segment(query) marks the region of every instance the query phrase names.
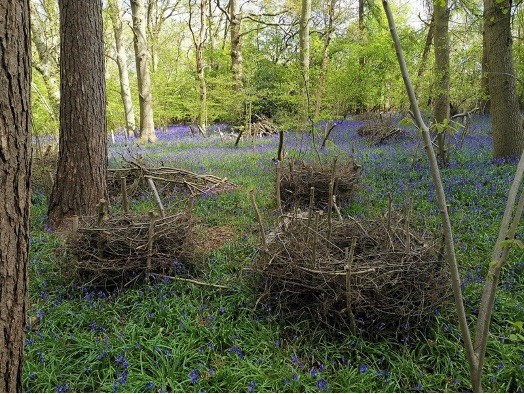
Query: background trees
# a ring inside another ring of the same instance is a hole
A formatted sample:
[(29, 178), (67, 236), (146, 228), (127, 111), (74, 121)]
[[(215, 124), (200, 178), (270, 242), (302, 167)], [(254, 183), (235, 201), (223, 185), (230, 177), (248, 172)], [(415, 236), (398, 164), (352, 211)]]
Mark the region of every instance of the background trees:
[[(296, 116), (303, 104), (302, 85), (306, 65), (310, 100), (310, 113), (316, 117), (338, 117), (370, 110), (405, 110), (409, 108), (395, 64), (383, 14), (375, 1), (339, 0), (312, 2), (310, 15), (307, 1), (291, 0), (277, 2), (233, 0), (194, 1), (146, 0), (127, 2), (112, 0), (106, 10), (113, 20), (116, 8), (121, 7), (121, 23), (114, 19), (112, 25), (120, 28), (120, 45), (113, 39), (107, 43), (108, 55), (118, 60), (125, 51), (133, 51), (130, 42), (140, 38), (141, 51), (138, 60), (129, 59), (127, 66), (110, 63), (107, 70), (108, 91), (108, 123), (114, 129), (131, 124), (129, 99), (124, 111), (122, 97), (118, 92), (119, 74), (124, 87), (126, 69), (129, 74), (132, 100), (148, 108), (155, 107), (154, 119), (151, 109), (144, 124), (143, 141), (153, 141), (151, 134), (155, 124), (162, 125), (175, 122), (197, 122), (203, 127), (213, 122), (243, 123), (248, 113), (245, 103), (250, 102), (253, 115), (266, 115), (282, 121)], [(482, 30), (490, 27), (482, 18), (484, 4), (481, 0), (455, 1), (421, 1), (392, 3), (400, 35), (404, 44), (408, 66), (416, 78), (417, 93), (428, 114), (433, 111), (437, 123), (447, 118), (447, 101), (460, 111), (486, 107), (487, 74), (484, 65)], [(49, 91), (44, 74), (39, 73), (35, 85), (35, 123), (39, 128), (52, 127), (52, 123), (42, 121), (46, 118), (44, 99), (52, 104), (52, 97), (40, 94)], [(516, 40), (522, 40), (523, 23), (522, 10), (508, 2), (497, 4), (506, 10), (506, 34), (511, 31)], [(33, 0), (40, 19), (47, 18), (46, 26), (52, 27), (53, 0)], [(140, 2), (144, 32), (138, 34), (138, 25), (133, 28), (132, 8)], [(524, 69), (524, 50), (514, 45), (516, 78)], [(144, 68), (150, 69), (150, 94), (137, 88), (138, 77), (147, 83)], [(35, 67), (46, 69), (46, 57), (36, 54)], [(524, 102), (524, 88), (518, 84), (516, 99)], [(506, 69), (491, 75), (512, 74)], [(305, 42), (310, 41), (307, 57)], [(311, 30), (306, 32), (306, 20)]]
[(94, 214), (98, 201), (107, 195), (106, 175), (107, 163), (106, 109), (105, 104), (106, 96), (104, 66), (104, 47), (102, 29), (102, 1), (78, 2), (74, 0), (59, 0), (61, 41), (60, 54), (61, 85), (59, 158), (55, 180), (49, 201), (48, 220), (51, 227), (59, 227), (64, 219), (76, 215), (85, 215)]
[(29, 178), (31, 163), (31, 110), (30, 95), (31, 73), (29, 30), (29, 2), (25, 0), (9, 0), (0, 2), (0, 88), (0, 187), (2, 191), (0, 197), (0, 329), (0, 392), (22, 392), (22, 365), (27, 305), (29, 234), (30, 183)]

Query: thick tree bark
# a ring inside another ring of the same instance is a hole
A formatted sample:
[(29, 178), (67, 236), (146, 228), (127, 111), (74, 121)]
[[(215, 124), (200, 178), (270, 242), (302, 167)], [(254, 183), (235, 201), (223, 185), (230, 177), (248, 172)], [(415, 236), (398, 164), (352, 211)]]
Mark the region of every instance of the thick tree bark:
[(520, 155), (524, 148), (524, 135), (516, 90), (516, 78), (513, 64), (511, 26), (511, 12), (512, 0), (484, 0), (484, 30), (488, 69), (488, 79), (490, 98), (490, 110), (492, 117), (493, 138), (494, 142), (493, 154), (495, 158)]
[(118, 66), (122, 101), (124, 107), (126, 123), (126, 132), (128, 136), (132, 134), (136, 127), (134, 110), (129, 80), (127, 65), (127, 55), (123, 38), (123, 32), (122, 11), (121, 0), (108, 0), (109, 14), (112, 22), (116, 51), (116, 61)]
[(137, 73), (139, 96), (140, 118), (140, 141), (143, 143), (153, 142), (157, 139), (155, 133), (153, 115), (153, 106), (152, 99), (150, 75), (148, 63), (148, 51), (146, 37), (146, 10), (144, 0), (131, 0), (131, 7), (133, 19), (134, 44)]
[[(441, 124), (450, 117), (450, 100), (449, 95), (450, 73), (450, 54), (449, 31), (449, 21), (450, 11), (448, 7), (448, 0), (434, 0), (433, 4), (434, 10), (434, 52), (435, 56), (434, 81), (434, 106), (433, 110), (436, 124)], [(440, 130), (437, 136), (438, 148), (438, 157), (441, 164), (447, 164), (447, 155), (445, 147), (445, 142), (446, 130)]]
[(231, 58), (231, 69), (233, 80), (233, 85), (234, 91), (239, 92), (243, 89), (243, 83), (242, 79), (243, 75), (243, 67), (241, 35), (241, 17), (239, 7), (239, 0), (230, 0), (230, 30), (231, 52), (230, 54)]
[(30, 99), (31, 73), (31, 54), (28, 0), (5, 0), (0, 3), (0, 87), (0, 166), (0, 252), (0, 392), (22, 392), (22, 373), (24, 338), (24, 329), (26, 321), (28, 276), (30, 186), (31, 154), (31, 135), (30, 131), (31, 117)]
[(59, 0), (61, 44), (60, 50), (61, 88), (59, 158), (57, 171), (50, 199), (48, 213), (48, 223), (53, 228), (59, 228), (66, 218), (76, 215), (95, 215), (97, 202), (102, 198), (106, 198), (107, 192), (106, 176), (107, 170), (107, 149), (104, 60), (104, 47), (102, 27), (102, 1)]
[(58, 54), (59, 50), (58, 13), (58, 7), (56, 3), (52, 2), (46, 2), (42, 4), (44, 9), (38, 12), (33, 0), (30, 2), (31, 20), (31, 38), (37, 53), (39, 59), (33, 59), (35, 68), (42, 76), (46, 88), (51, 109), (50, 114), (54, 119), (58, 120), (59, 116), (60, 96), (59, 73), (59, 58)]
[(321, 70), (319, 78), (317, 94), (315, 102), (315, 118), (319, 117), (322, 106), (322, 102), (325, 90), (329, 59), (329, 48), (334, 30), (333, 27), (335, 11), (337, 0), (329, 0), (328, 13), (328, 22), (326, 27), (324, 44), (322, 51), (322, 57)]

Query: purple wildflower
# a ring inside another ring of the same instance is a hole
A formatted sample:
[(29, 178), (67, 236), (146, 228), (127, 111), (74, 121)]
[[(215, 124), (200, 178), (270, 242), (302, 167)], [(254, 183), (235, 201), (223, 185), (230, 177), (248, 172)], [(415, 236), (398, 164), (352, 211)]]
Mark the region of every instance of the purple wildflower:
[(316, 386), (321, 390), (326, 390), (328, 387), (328, 382), (324, 379), (320, 379), (316, 382)]
[(196, 384), (198, 382), (199, 378), (199, 371), (197, 369), (193, 369), (189, 374), (190, 381), (192, 384)]

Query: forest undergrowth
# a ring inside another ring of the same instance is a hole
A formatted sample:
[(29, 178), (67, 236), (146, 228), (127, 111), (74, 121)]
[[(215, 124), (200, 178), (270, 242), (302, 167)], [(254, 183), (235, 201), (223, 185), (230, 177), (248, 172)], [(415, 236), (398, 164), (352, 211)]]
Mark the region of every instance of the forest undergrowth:
[[(226, 193), (203, 195), (195, 200), (194, 215), (205, 227), (210, 246), (197, 265), (194, 278), (206, 283), (225, 285), (225, 289), (161, 278), (120, 291), (73, 286), (62, 281), (59, 261), (64, 259), (60, 238), (46, 230), (46, 196), (44, 190), (34, 189), (31, 226), (30, 307), (25, 349), (24, 390), (34, 392), (372, 392), (458, 392), (470, 390), (469, 377), (454, 310), (450, 305), (435, 311), (425, 331), (401, 327), (395, 334), (371, 341), (358, 334), (334, 332), (312, 319), (288, 319), (269, 303), (258, 302), (260, 291), (243, 269), (251, 265), (259, 250), (258, 225), (247, 194), (253, 188), (267, 230), (278, 218), (274, 196), (275, 164), (279, 136), (243, 140), (235, 149), (233, 139), (218, 135), (206, 138), (191, 135), (187, 127), (177, 126), (158, 133), (158, 142), (143, 147), (117, 137), (109, 149), (111, 167), (122, 165), (122, 158), (141, 157), (149, 163), (171, 166), (228, 178), (239, 187)], [(396, 209), (402, 210), (411, 196), (413, 200), (413, 222), (439, 234), (439, 220), (432, 182), (419, 134), (411, 129), (387, 142), (375, 146), (356, 133), (362, 122), (350, 119), (339, 121), (324, 149), (318, 149), (323, 136), (309, 133), (286, 133), (287, 156), (328, 163), (336, 156), (343, 161), (353, 154), (362, 166), (362, 179), (354, 200), (342, 213), (359, 217), (372, 217), (387, 212), (389, 194)], [(471, 324), (475, 321), (481, 289), (515, 167), (516, 161), (493, 162), (489, 118), (476, 116), (466, 136), (454, 135), (450, 149), (450, 166), (441, 169), (449, 203), (468, 316)], [(483, 384), (485, 391), (498, 392), (524, 391), (524, 254), (514, 251), (500, 281), (489, 341)], [(131, 203), (134, 212), (156, 209), (151, 193), (145, 192)], [(177, 197), (165, 205), (176, 207)], [(522, 226), (516, 238), (522, 239)]]

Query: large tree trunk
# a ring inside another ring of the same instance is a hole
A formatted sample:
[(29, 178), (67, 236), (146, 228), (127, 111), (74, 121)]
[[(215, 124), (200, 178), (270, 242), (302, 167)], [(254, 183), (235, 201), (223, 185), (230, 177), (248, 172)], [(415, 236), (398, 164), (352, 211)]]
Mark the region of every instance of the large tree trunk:
[[(434, 52), (435, 56), (434, 81), (434, 115), (436, 124), (441, 124), (450, 117), (450, 100), (449, 95), (450, 73), (450, 64), (449, 21), (450, 11), (448, 7), (448, 0), (434, 0), (433, 4), (434, 10), (433, 18), (434, 20)], [(438, 156), (439, 160), (442, 164), (446, 164), (448, 160), (445, 145), (446, 130), (439, 129), (439, 133), (437, 134), (438, 152)]]
[(133, 20), (134, 43), (139, 95), (140, 119), (140, 142), (145, 143), (156, 141), (153, 116), (153, 110), (150, 75), (148, 64), (148, 51), (146, 37), (146, 10), (144, 0), (131, 0), (131, 7)]
[(59, 58), (58, 53), (59, 43), (58, 20), (58, 8), (55, 2), (47, 2), (43, 3), (44, 9), (37, 11), (34, 0), (30, 2), (31, 20), (31, 37), (39, 59), (33, 59), (35, 68), (42, 76), (47, 92), (51, 110), (50, 114), (54, 119), (58, 120), (59, 116), (60, 96), (59, 75)]
[(59, 228), (65, 219), (74, 215), (95, 215), (97, 202), (108, 195), (106, 180), (107, 170), (106, 91), (104, 75), (104, 47), (102, 25), (102, 1), (59, 0), (61, 44), (60, 51), (61, 87), (59, 158), (57, 172), (50, 199), (48, 214), (49, 225), (53, 228)]
[(116, 61), (118, 66), (122, 101), (125, 110), (126, 128), (127, 136), (134, 132), (136, 126), (135, 121), (135, 116), (130, 87), (127, 64), (127, 55), (123, 38), (123, 30), (122, 13), (121, 0), (108, 0), (109, 14), (112, 22), (115, 41), (116, 53)]
[(494, 146), (493, 155), (497, 158), (516, 155), (520, 155), (524, 147), (524, 135), (516, 90), (516, 78), (513, 64), (511, 26), (511, 8), (512, 2), (508, 0), (484, 0), (484, 30), (488, 69), (488, 79), (490, 98), (490, 110), (492, 117), (492, 122)]
[(30, 118), (31, 54), (28, 0), (4, 0), (0, 5), (0, 87), (0, 166), (0, 334), (0, 392), (22, 392), (22, 373), (24, 338), (24, 329), (26, 321), (28, 277), (29, 228), (31, 149)]
[(243, 76), (243, 65), (241, 39), (241, 18), (238, 0), (230, 0), (230, 30), (231, 52), (230, 54), (231, 58), (231, 70), (233, 78), (233, 87), (236, 92), (240, 92), (243, 87), (242, 74)]
[(323, 44), (322, 57), (321, 70), (319, 78), (317, 94), (315, 104), (315, 118), (319, 117), (322, 106), (322, 102), (325, 90), (329, 59), (329, 48), (334, 30), (333, 27), (335, 8), (337, 0), (330, 0), (328, 8), (328, 22), (326, 27), (324, 45)]

